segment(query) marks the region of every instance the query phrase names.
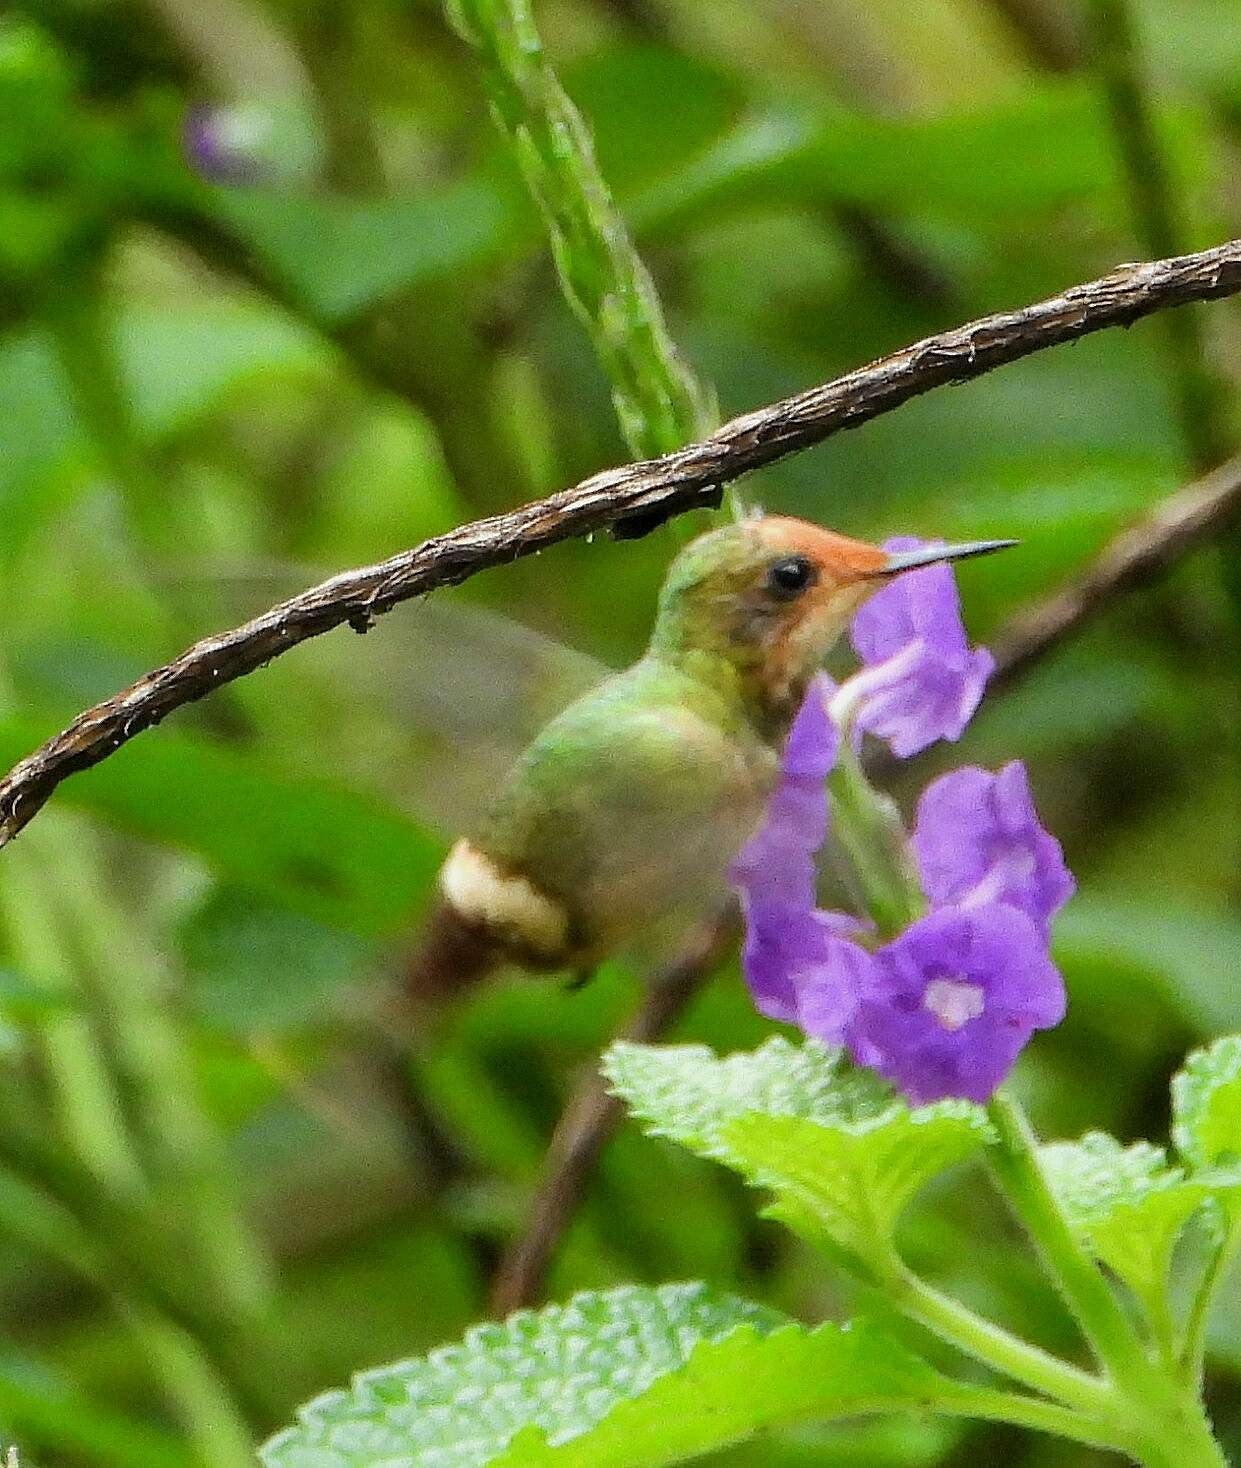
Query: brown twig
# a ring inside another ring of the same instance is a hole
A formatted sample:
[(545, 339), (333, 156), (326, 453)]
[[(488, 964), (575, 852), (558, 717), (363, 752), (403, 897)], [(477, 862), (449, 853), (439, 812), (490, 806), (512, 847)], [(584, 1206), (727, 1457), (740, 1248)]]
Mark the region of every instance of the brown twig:
[(964, 381), (1035, 352), (1190, 301), (1218, 298), (1241, 290), (1241, 239), (1205, 251), (1150, 263), (1125, 265), (1096, 280), (1016, 311), (1003, 312), (933, 336), (821, 386), (733, 419), (704, 440), (669, 455), (600, 472), (575, 487), (517, 509), (463, 526), (380, 563), (343, 573), (282, 603), (244, 625), (207, 639), (85, 712), (14, 767), (0, 783), (0, 846), (13, 839), (65, 777), (102, 761), (136, 734), (212, 690), (253, 671), (290, 648), (345, 623), (364, 632), (377, 616), (404, 601), (576, 536), (608, 528), (624, 536), (685, 510), (717, 502), (722, 484), (880, 415), (944, 383)]
[(1047, 0), (992, 0), (992, 6), (998, 12), (1012, 35), (1022, 46), (1031, 61), (1049, 71), (1067, 73), (1076, 70), (1081, 64), (1083, 47), (1067, 8)]
[(1013, 616), (992, 645), (997, 665), (991, 687), (1003, 686), (1021, 674), (1110, 605), (1119, 594), (1156, 578), (1188, 551), (1226, 530), (1241, 514), (1241, 459), (1239, 455), (1165, 498), (1137, 524), (1114, 537), (1087, 569), (1057, 592)]
[[(544, 1158), (543, 1173), (522, 1232), (503, 1257), (493, 1279), (490, 1302), (493, 1314), (503, 1316), (536, 1298), (554, 1250), (578, 1204), (599, 1155), (620, 1116), (620, 1102), (608, 1092), (594, 1064), (577, 1084), (557, 1123)], [(649, 1043), (665, 1033), (708, 979), (735, 936), (735, 920), (731, 910), (711, 921), (669, 966), (652, 979), (637, 1012), (618, 1038)]]

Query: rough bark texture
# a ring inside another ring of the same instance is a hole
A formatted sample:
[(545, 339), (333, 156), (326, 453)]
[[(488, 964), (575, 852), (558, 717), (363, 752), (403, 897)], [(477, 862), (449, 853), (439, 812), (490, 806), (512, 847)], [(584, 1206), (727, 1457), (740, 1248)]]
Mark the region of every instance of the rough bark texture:
[(348, 571), (295, 596), (244, 625), (208, 638), (81, 715), (11, 770), (0, 783), (0, 846), (14, 838), (66, 776), (98, 763), (142, 730), (229, 681), (244, 676), (299, 643), (346, 623), (361, 632), (396, 604), (570, 538), (609, 528), (618, 537), (642, 532), (676, 513), (717, 502), (722, 484), (860, 424), (944, 383), (965, 381), (1040, 350), (1180, 304), (1225, 296), (1241, 290), (1241, 240), (1207, 250), (1152, 263), (1123, 265), (1106, 276), (1017, 311), (1003, 312), (932, 336), (823, 385), (733, 419), (705, 440), (660, 458), (607, 470), (545, 499), (456, 529), (375, 565)]

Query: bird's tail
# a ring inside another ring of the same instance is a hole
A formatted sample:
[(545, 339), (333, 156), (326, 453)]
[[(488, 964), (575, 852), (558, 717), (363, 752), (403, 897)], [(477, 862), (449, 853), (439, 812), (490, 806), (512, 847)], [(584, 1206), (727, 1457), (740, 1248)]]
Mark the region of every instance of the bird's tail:
[(465, 919), (450, 903), (440, 900), (427, 919), (418, 944), (406, 963), (406, 988), (414, 1005), (435, 1005), (480, 982), (502, 961), (502, 947), (486, 929)]

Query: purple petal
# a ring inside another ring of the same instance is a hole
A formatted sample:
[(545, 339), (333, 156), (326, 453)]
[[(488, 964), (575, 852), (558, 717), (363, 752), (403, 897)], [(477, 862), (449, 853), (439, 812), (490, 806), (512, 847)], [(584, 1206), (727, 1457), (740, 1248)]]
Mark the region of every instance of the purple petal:
[(995, 662), (988, 651), (980, 648), (950, 660), (926, 643), (919, 641), (874, 670), (861, 674), (867, 689), (857, 718), (858, 726), (888, 741), (895, 756), (908, 758), (941, 739), (954, 741), (960, 737), (980, 703)]
[(828, 804), (824, 781), (835, 762), (839, 736), (826, 706), (833, 686), (824, 676), (813, 681), (794, 720), (782, 755), (780, 780), (760, 828), (735, 859), (729, 875), (741, 898), (746, 933), (741, 966), (757, 1008), (768, 1017), (789, 1021), (797, 1019), (800, 990), (809, 974), (827, 962), (843, 922), (850, 929), (858, 926), (842, 916), (817, 912), (815, 854), (825, 839), (828, 823)]
[(934, 905), (975, 905), (1004, 901), (1044, 927), (1074, 891), (1076, 885), (1064, 862), (1060, 844), (1039, 824), (1024, 766), (1015, 760), (995, 774), (968, 766), (931, 782), (919, 802), (912, 844), (924, 891)]
[(807, 913), (803, 908), (774, 902), (752, 902), (743, 891), (742, 905), (745, 933), (741, 956), (741, 968), (756, 1009), (768, 1018), (786, 1022), (796, 1021), (798, 1012), (798, 998), (795, 980), (799, 956), (806, 938)]
[(835, 765), (839, 741), (838, 730), (829, 713), (829, 706), (836, 687), (826, 675), (819, 675), (810, 683), (800, 708), (792, 723), (781, 758), (782, 773), (786, 776), (823, 781)]
[(1064, 989), (1059, 973), (1047, 957), (1043, 932), (1024, 914), (1000, 902), (971, 908), (943, 908), (915, 922), (899, 937), (876, 952), (871, 982), (862, 989), (848, 1039), (854, 1058), (885, 1076), (916, 1105), (952, 1095), (985, 1102), (1005, 1077), (1034, 1030), (1057, 1024), (1064, 1013)]
[(796, 989), (798, 1000), (796, 1020), (806, 1033), (830, 1044), (842, 1044), (850, 1032), (860, 997), (874, 981), (875, 959), (859, 946), (829, 933), (824, 926), (825, 943), (817, 962), (805, 965), (799, 974)]
[(738, 855), (729, 871), (732, 884), (754, 901), (776, 901), (812, 910), (815, 902), (814, 856), (825, 840), (828, 822), (828, 805), (824, 781), (836, 761), (839, 735), (826, 707), (832, 684), (824, 677), (813, 681), (792, 725), (782, 757), (780, 781), (768, 805), (763, 824)]
[[(950, 564), (942, 563), (897, 575), (865, 601), (853, 618), (850, 634), (855, 651), (868, 666), (889, 660), (913, 640), (921, 640), (946, 657), (963, 657), (968, 648), (954, 574)], [(883, 542), (883, 549), (893, 551), (920, 548), (938, 543), (910, 537), (895, 537)]]
[[(986, 649), (970, 649), (961, 619), (959, 598), (951, 566), (940, 564), (900, 575), (865, 602), (853, 619), (850, 638), (865, 667), (852, 681), (858, 703), (857, 726), (887, 740), (896, 756), (906, 759), (939, 739), (957, 740), (978, 706), (995, 663)], [(884, 542), (887, 549), (915, 548), (925, 543), (907, 537)]]
[[(744, 892), (741, 900), (746, 929), (740, 964), (756, 1008), (769, 1018), (802, 1024), (808, 1031), (838, 1044), (857, 998), (851, 961), (853, 951), (869, 962), (869, 956), (842, 937), (842, 933), (856, 931), (860, 924), (843, 914), (824, 913), (788, 903), (751, 901)], [(804, 996), (810, 986), (822, 989), (817, 1027), (807, 1023), (803, 1011)], [(828, 1000), (835, 1006), (835, 1019), (827, 1020)]]

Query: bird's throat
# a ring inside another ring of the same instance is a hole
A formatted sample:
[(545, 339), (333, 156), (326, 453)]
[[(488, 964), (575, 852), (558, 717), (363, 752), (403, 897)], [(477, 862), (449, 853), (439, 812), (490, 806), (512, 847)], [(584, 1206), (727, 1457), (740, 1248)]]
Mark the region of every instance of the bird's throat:
[(698, 649), (681, 653), (675, 661), (678, 669), (697, 683), (713, 691), (734, 708), (764, 743), (777, 750), (781, 748), (818, 666), (751, 655), (748, 650), (734, 650), (731, 655)]

